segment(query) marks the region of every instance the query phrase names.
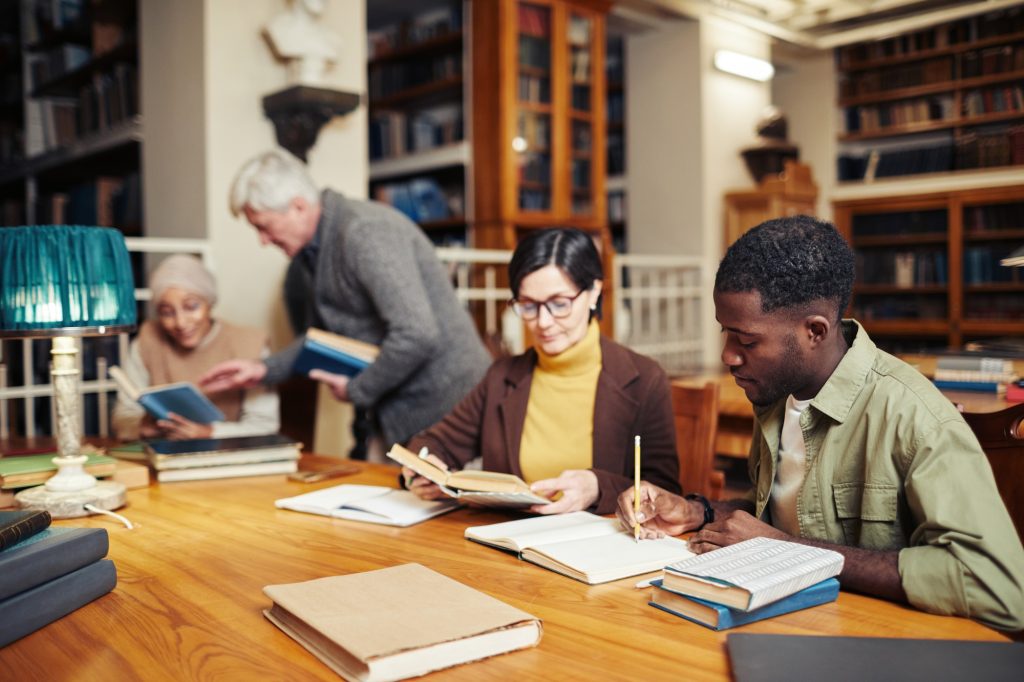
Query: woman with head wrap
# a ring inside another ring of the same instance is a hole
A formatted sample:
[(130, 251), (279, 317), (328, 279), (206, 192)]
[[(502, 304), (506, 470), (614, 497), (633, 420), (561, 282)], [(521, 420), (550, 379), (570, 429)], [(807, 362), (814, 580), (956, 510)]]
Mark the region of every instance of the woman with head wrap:
[[(122, 368), (128, 376), (139, 388), (175, 382), (194, 382), (209, 368), (221, 361), (238, 357), (257, 359), (267, 354), (267, 337), (262, 331), (240, 327), (212, 317), (211, 310), (216, 301), (216, 284), (212, 274), (194, 256), (174, 255), (164, 260), (151, 274), (149, 284), (155, 316), (142, 324)], [(178, 439), (256, 435), (276, 432), (279, 426), (278, 397), (272, 389), (258, 388), (222, 392), (210, 397), (225, 415), (226, 421), (203, 425), (172, 414), (169, 420), (154, 421), (139, 404), (120, 391), (113, 413), (113, 425), (116, 435), (121, 439), (152, 438)]]

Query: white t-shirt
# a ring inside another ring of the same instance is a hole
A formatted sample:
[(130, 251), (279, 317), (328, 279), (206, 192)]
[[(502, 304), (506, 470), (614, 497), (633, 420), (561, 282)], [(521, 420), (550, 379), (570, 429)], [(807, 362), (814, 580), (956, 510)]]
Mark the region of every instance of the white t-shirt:
[(796, 400), (792, 394), (787, 399), (783, 426), (780, 437), (779, 457), (776, 469), (776, 474), (771, 493), (770, 504), (773, 526), (791, 535), (799, 535), (799, 524), (797, 516), (797, 496), (804, 480), (806, 469), (806, 447), (800, 423), (800, 417), (812, 400)]

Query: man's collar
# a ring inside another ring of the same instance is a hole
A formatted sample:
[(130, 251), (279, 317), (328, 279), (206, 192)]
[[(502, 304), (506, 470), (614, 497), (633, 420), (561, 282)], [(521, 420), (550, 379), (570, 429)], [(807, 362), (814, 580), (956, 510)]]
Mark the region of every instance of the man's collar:
[(840, 423), (844, 421), (866, 381), (867, 376), (874, 364), (877, 348), (857, 320), (850, 319), (841, 321), (841, 330), (849, 345), (849, 348), (827, 381), (810, 403), (813, 407)]

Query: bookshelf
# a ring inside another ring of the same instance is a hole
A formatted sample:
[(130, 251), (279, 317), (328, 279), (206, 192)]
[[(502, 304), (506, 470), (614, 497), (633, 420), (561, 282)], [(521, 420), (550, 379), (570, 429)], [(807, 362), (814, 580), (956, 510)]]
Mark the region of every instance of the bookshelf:
[[(21, 95), (23, 90), (20, 24), (18, 4), (10, 0), (5, 0), (0, 3), (0, 168), (5, 169), (18, 165), (24, 159), (24, 115)], [(24, 193), (17, 183), (0, 183), (0, 225), (16, 225), (24, 222), (25, 206)]]
[(470, 175), (472, 154), (466, 134), (465, 72), (466, 48), (463, 0), (424, 0), (417, 2), (368, 5), (368, 56), (370, 183), (370, 197), (396, 207), (420, 225), (435, 244), (447, 246), (468, 246), (471, 211), (467, 201), (467, 181)]
[(1024, 242), (1024, 185), (1007, 187), (922, 194), (888, 198), (838, 202), (834, 204), (835, 223), (852, 245), (856, 258), (856, 283), (850, 314), (860, 320), (881, 347), (894, 352), (929, 351), (999, 337), (1024, 337), (1024, 277), (1018, 268), (1003, 267), (998, 263)]
[(606, 189), (607, 219), (613, 245), (617, 253), (626, 252), (628, 248), (627, 223), (627, 192), (625, 147), (626, 143), (625, 112), (626, 87), (625, 80), (625, 40), (623, 34), (609, 34), (606, 43), (605, 71), (606, 75), (606, 116), (607, 124), (606, 143), (607, 155), (606, 164), (607, 174)]
[(839, 80), (838, 102), (842, 131), (839, 135), (838, 177), (840, 181), (872, 180), (877, 178), (1024, 165), (1024, 7), (1016, 7), (935, 26), (929, 29), (880, 40), (837, 48), (835, 57)]
[(18, 101), (21, 106), (20, 129), (16, 134), (20, 147), (12, 163), (5, 163), (0, 171), (0, 194), (4, 201), (3, 224), (60, 223), (114, 226), (131, 236), (143, 234), (140, 163), (142, 128), (138, 102), (137, 15), (135, 2), (128, 0), (67, 0), (57, 3), (46, 0), (24, 0), (9, 11), (16, 12), (21, 73)]

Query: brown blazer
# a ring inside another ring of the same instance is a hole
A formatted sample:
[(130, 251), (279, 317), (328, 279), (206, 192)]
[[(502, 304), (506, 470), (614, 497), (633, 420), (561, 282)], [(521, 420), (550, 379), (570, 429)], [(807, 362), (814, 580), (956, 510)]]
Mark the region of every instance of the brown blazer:
[[(666, 374), (654, 360), (638, 354), (602, 336), (601, 340), (602, 368), (598, 381), (593, 418), (593, 469), (599, 483), (599, 496), (591, 511), (601, 514), (614, 512), (618, 494), (632, 485), (634, 435), (642, 437), (642, 478), (676, 494), (680, 492), (674, 425), (669, 384)], [(453, 468), (461, 468), (478, 455), (482, 455), (484, 470), (511, 473), (522, 476), (518, 455), (537, 353), (531, 348), (526, 353), (494, 362), (480, 383), (442, 420), (411, 439), (408, 445), (414, 452), (425, 446)], [(564, 419), (584, 418), (567, 405), (562, 415)]]

